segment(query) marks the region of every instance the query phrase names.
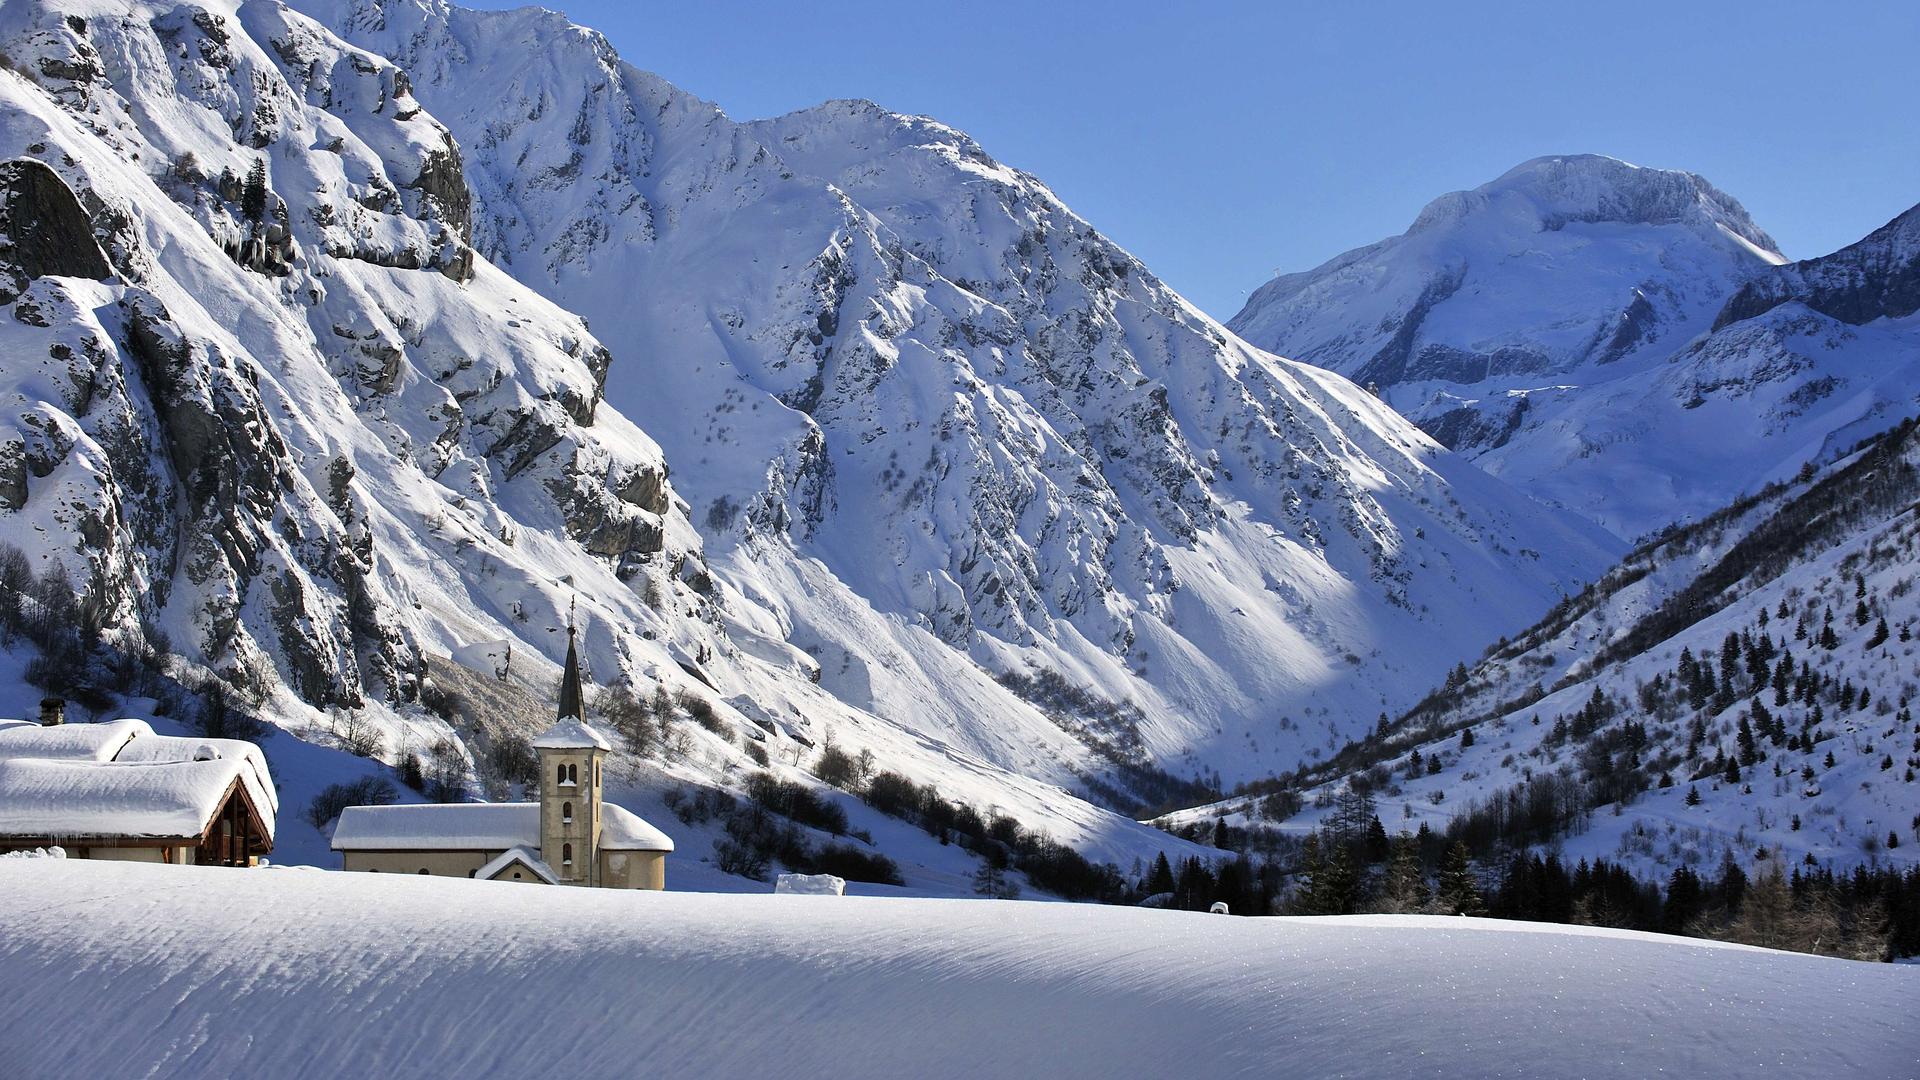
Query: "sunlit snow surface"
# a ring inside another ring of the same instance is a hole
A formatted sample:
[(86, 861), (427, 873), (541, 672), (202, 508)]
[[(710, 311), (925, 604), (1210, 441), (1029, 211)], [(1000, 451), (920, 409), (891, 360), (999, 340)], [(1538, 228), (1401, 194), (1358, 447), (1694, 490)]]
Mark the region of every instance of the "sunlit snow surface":
[(260, 871), (23, 861), (0, 864), (0, 1001), (0, 1074), (25, 1079), (59, 1076), (513, 1076), (558, 1071), (571, 1076), (1381, 1076), (1911, 1076), (1920, 1066), (1920, 1034), (1910, 1022), (1920, 974), (1909, 968), (1823, 959), (1625, 932), (1432, 917), (1262, 919), (1021, 902), (622, 893), (296, 870)]

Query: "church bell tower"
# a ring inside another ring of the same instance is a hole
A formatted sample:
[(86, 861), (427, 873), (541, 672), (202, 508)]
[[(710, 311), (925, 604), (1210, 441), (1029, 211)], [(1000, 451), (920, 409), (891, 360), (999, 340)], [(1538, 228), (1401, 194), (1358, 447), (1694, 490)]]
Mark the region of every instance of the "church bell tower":
[(555, 724), (532, 742), (539, 758), (541, 858), (563, 884), (600, 886), (599, 850), (602, 828), (603, 763), (612, 745), (587, 722), (576, 644), (576, 629), (569, 624), (567, 652)]

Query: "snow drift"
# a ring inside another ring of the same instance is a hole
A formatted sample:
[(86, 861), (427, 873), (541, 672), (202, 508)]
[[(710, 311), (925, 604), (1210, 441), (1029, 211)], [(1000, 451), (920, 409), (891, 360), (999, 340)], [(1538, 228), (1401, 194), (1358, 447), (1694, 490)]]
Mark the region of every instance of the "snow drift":
[(1920, 1037), (1910, 1023), (1920, 971), (1611, 931), (1444, 918), (1258, 919), (1037, 903), (850, 898), (802, 904), (785, 897), (607, 893), (510, 884), (285, 871), (155, 868), (38, 860), (0, 864), (0, 979), (9, 989), (0, 1013), (15, 1036), (0, 1044), (0, 1073), (23, 1080), (72, 1075), (327, 1077), (378, 1072), (386, 1076), (631, 1075), (636, 1068), (671, 1076), (820, 1075), (863, 1077), (1194, 1075), (1432, 1077), (1550, 1074), (1594, 1077), (1909, 1076), (1920, 1063)]

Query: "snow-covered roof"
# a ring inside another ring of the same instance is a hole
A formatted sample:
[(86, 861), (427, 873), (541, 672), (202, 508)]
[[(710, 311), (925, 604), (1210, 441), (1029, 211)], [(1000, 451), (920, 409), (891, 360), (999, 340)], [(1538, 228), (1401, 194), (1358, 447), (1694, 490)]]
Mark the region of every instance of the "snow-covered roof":
[(535, 748), (554, 749), (577, 749), (596, 748), (603, 751), (611, 751), (612, 747), (609, 741), (589, 724), (574, 718), (566, 718), (555, 724), (533, 740), (532, 744)]
[(539, 847), (539, 805), (534, 803), (461, 803), (347, 807), (342, 811), (330, 845), (335, 850), (505, 850), (522, 846)]
[(604, 850), (633, 850), (670, 852), (674, 850), (673, 840), (645, 820), (622, 807), (611, 803), (602, 803), (602, 834), (600, 847)]
[[(63, 839), (93, 837), (147, 839), (198, 839), (220, 810), (228, 793), (253, 767), (245, 757), (126, 764), (24, 757), (0, 758), (0, 836)], [(274, 825), (271, 813), (262, 814), (269, 839)]]
[(97, 724), (66, 724), (50, 727), (33, 724), (0, 728), (0, 758), (18, 757), (101, 762), (112, 761), (133, 738), (154, 736), (153, 729), (145, 720), (121, 719)]
[[(538, 803), (494, 803), (428, 804), (347, 807), (341, 814), (330, 846), (335, 850), (417, 851), (422, 850), (506, 850), (517, 847), (539, 848), (539, 807)], [(673, 841), (645, 820), (622, 807), (603, 802), (601, 848), (607, 850), (673, 851)]]
[(279, 800), (264, 753), (256, 744), (242, 740), (182, 737), (150, 734), (128, 741), (113, 759), (113, 763), (167, 762), (238, 759), (248, 764), (242, 775), (257, 808), (264, 813), (278, 813)]
[(160, 763), (234, 759), (247, 763), (242, 775), (255, 807), (267, 818), (278, 812), (279, 800), (264, 753), (254, 743), (229, 739), (184, 737), (156, 734), (148, 721), (129, 718), (94, 724), (69, 724), (47, 727), (28, 722), (0, 721), (0, 759), (19, 758), (80, 763)]
[(523, 865), (545, 883), (557, 885), (558, 879), (551, 869), (532, 849), (525, 847), (513, 847), (483, 865), (474, 876), (480, 880), (490, 880), (507, 867), (516, 863)]

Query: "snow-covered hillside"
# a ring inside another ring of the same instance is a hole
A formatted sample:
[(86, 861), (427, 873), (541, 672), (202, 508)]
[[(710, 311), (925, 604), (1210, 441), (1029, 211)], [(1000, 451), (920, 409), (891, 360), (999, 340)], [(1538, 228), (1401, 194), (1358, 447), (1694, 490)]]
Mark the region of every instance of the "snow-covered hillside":
[(0, 1072), (26, 1080), (57, 1076), (258, 1077), (516, 1075), (560, 1069), (579, 1077), (630, 1075), (636, 1067), (683, 1077), (779, 1074), (864, 1077), (1199, 1075), (1433, 1077), (1474, 1075), (1906, 1077), (1920, 1064), (1920, 1039), (1910, 1022), (1920, 974), (1910, 967), (1865, 964), (1616, 931), (1451, 918), (1235, 919), (1185, 913), (1007, 902), (612, 893), (434, 879), (9, 860), (0, 863), (0, 966), (12, 1036), (0, 1043)]
[[(1506, 846), (1538, 845), (1564, 851), (1564, 861), (1604, 858), (1660, 883), (1681, 865), (1701, 872), (1778, 857), (1792, 868), (1920, 865), (1920, 726), (1912, 712), (1920, 677), (1920, 596), (1914, 592), (1920, 560), (1920, 430), (1910, 421), (1813, 477), (1768, 491), (1641, 547), (1596, 584), (1447, 684), (1394, 726), (1298, 778), (1306, 808), (1282, 827), (1301, 832), (1327, 820), (1344, 790), (1368, 791), (1389, 831), (1452, 830), (1484, 854)], [(1258, 820), (1259, 800), (1242, 798), (1177, 816), (1182, 823), (1226, 813), (1236, 823)]]
[[(1633, 538), (1711, 512), (1739, 494), (1790, 476), (1807, 460), (1824, 461), (1912, 412), (1920, 384), (1911, 359), (1920, 353), (1914, 325), (1914, 249), (1899, 221), (1840, 254), (1790, 267), (1735, 200), (1693, 174), (1645, 168), (1589, 155), (1536, 159), (1481, 187), (1435, 199), (1405, 235), (1352, 251), (1306, 273), (1284, 275), (1261, 287), (1229, 325), (1254, 344), (1376, 384), (1388, 402), (1495, 475)], [(1816, 289), (1829, 298), (1806, 307), (1789, 302)]]
[[(319, 747), (268, 734), (268, 752), (290, 786), (279, 855), (328, 862), (323, 837), (299, 815), (321, 787), (367, 775), (366, 761), (431, 760), (455, 787), (502, 781), (488, 754), (541, 718), (574, 606), (594, 682), (663, 692), (681, 728), (620, 793), (666, 823), (659, 799), (681, 784), (734, 786), (759, 765), (800, 777), (828, 735), (919, 782), (1122, 866), (1165, 849), (1169, 838), (1066, 794), (1067, 768), (1031, 778), (869, 711), (790, 643), (772, 602), (715, 586), (696, 527), (655, 442), (601, 398), (611, 370), (648, 371), (628, 353), (616, 360), (579, 318), (510, 278), (471, 250), (472, 206), (459, 146), (413, 95), (405, 72), (278, 3), (49, 0), (0, 6), (0, 221), (9, 239), (0, 260), (0, 539), (28, 556), (6, 566), (0, 715), (31, 716), (44, 686), (107, 713), (193, 721), (210, 699), (201, 679), (217, 673), (237, 704)], [(946, 686), (961, 710), (979, 698), (1050, 727), (981, 673)], [(972, 861), (920, 834), (936, 890), (964, 880)], [(487, 686), (531, 689), (534, 707), (511, 714), (477, 701)], [(23, 665), (47, 663), (16, 631), (68, 665), (28, 686)]]
[(1448, 455), (1345, 380), (1256, 351), (1189, 305), (1027, 175), (996, 161), (965, 135), (936, 122), (844, 100), (747, 125), (619, 59), (604, 39), (546, 11), (468, 12), (435, 0), (298, 0), (297, 6), (410, 71), (415, 93), (459, 138), (474, 195), (475, 247), (528, 285), (587, 317), (618, 358), (609, 398), (664, 445), (727, 598), (729, 615), (806, 653), (833, 694), (929, 738), (1019, 771), (1072, 784), (1077, 774), (1149, 763), (1182, 775), (1248, 776), (1327, 751), (1384, 709), (1395, 710), (1466, 651), (1524, 622), (1605, 563), (1610, 540), (1570, 525)]

